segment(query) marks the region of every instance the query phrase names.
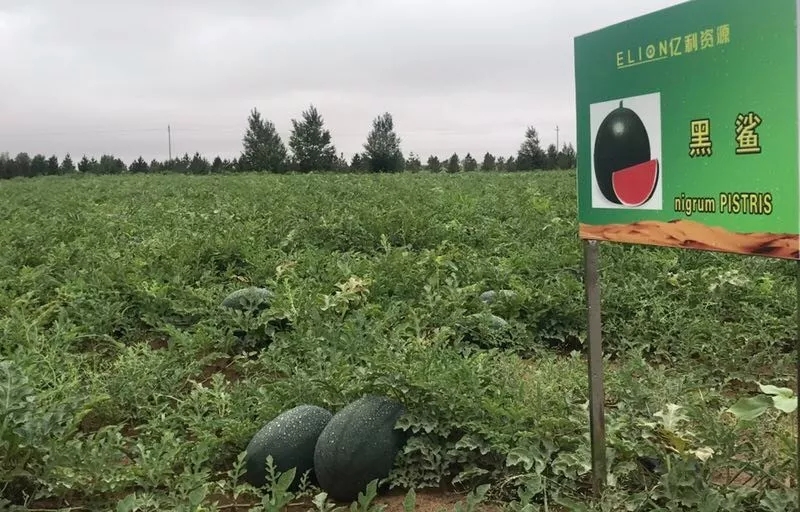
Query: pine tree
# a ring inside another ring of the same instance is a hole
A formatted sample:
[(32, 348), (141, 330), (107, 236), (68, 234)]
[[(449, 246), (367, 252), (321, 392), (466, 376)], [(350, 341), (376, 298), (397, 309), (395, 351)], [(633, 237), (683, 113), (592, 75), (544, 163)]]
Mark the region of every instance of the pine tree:
[(8, 179), (14, 177), (13, 161), (10, 156), (7, 152), (2, 152), (4, 153), (0, 153), (0, 179)]
[(362, 157), (360, 153), (355, 153), (351, 161), (350, 166), (350, 172), (360, 172), (364, 170), (364, 162)]
[(514, 157), (513, 156), (509, 156), (505, 163), (505, 171), (508, 172), (514, 172), (518, 170), (518, 166), (516, 161)]
[(548, 170), (554, 170), (558, 168), (558, 151), (555, 144), (550, 144), (547, 149), (546, 156), (546, 163), (544, 168)]
[(67, 153), (62, 161), (60, 169), (60, 173), (66, 175), (71, 174), (76, 172), (76, 169), (69, 153)]
[(120, 174), (127, 171), (127, 167), (121, 159), (117, 158), (112, 155), (103, 154), (99, 162), (99, 168), (98, 172), (101, 174)]
[(262, 171), (278, 173), (286, 172), (287, 150), (276, 129), (274, 124), (270, 121), (262, 118), (258, 110), (254, 108), (251, 112), (248, 121), (248, 128), (243, 139), (243, 151), (239, 161), (243, 171), (257, 172)]
[(506, 169), (506, 163), (505, 158), (501, 156), (497, 159), (496, 164), (496, 170), (499, 172), (504, 172)]
[(197, 151), (192, 158), (188, 166), (188, 172), (192, 174), (209, 174), (211, 166), (209, 162)]
[(101, 170), (100, 164), (95, 157), (91, 157), (93, 158), (89, 159), (88, 166), (89, 172), (95, 174), (101, 174), (102, 168)]
[(349, 164), (343, 153), (339, 153), (341, 154), (337, 158), (335, 169), (338, 172), (347, 172), (349, 169)]
[(478, 167), (477, 161), (472, 157), (470, 153), (466, 153), (468, 154), (464, 157), (463, 168), (465, 172), (472, 172), (477, 171)]
[(15, 158), (16, 176), (28, 177), (32, 176), (32, 160), (28, 153), (22, 152), (17, 154)]
[(422, 164), (418, 156), (413, 152), (411, 152), (406, 162), (405, 168), (409, 171), (414, 172), (419, 172), (422, 168)]
[(191, 163), (191, 159), (187, 152), (180, 158), (173, 159), (170, 163), (170, 171), (178, 173), (187, 173), (189, 169)]
[(372, 129), (364, 146), (366, 158), (370, 172), (398, 172), (403, 170), (404, 160), (400, 146), (401, 140), (394, 131), (393, 119), (390, 113), (386, 112), (373, 120)]
[(220, 156), (216, 156), (212, 163), (211, 170), (212, 173), (218, 173), (222, 172), (224, 164), (223, 161)]
[(60, 168), (58, 159), (54, 154), (47, 160), (47, 175), (58, 175)]
[(47, 174), (48, 170), (47, 158), (41, 154), (36, 154), (31, 161), (30, 168), (32, 176), (43, 176)]
[(525, 139), (521, 145), (517, 157), (517, 170), (524, 171), (539, 169), (543, 169), (546, 163), (546, 156), (545, 151), (541, 148), (538, 134), (535, 128), (531, 126), (526, 129)]
[(557, 158), (557, 162), (558, 168), (563, 169), (575, 169), (577, 163), (576, 160), (576, 153), (574, 148), (571, 143), (567, 144), (565, 143), (562, 147), (558, 154)]
[(89, 173), (90, 171), (90, 164), (89, 160), (85, 154), (84, 154), (81, 160), (79, 161), (78, 166), (78, 171), (82, 173)]
[(146, 173), (149, 171), (149, 167), (146, 161), (140, 156), (130, 164), (129, 168), (129, 172), (134, 173)]
[(484, 156), (483, 161), (481, 165), (481, 171), (496, 171), (496, 166), (495, 157), (491, 153), (487, 152)]
[(303, 112), (301, 120), (292, 119), (292, 130), (289, 142), (292, 153), (292, 165), (295, 170), (303, 172), (321, 171), (325, 172), (335, 170), (337, 159), (337, 151), (331, 141), (332, 137), (329, 131), (324, 128), (324, 120), (312, 103), (309, 109)]
[(447, 165), (447, 173), (458, 173), (460, 170), (459, 156), (455, 152), (449, 159)]
[(431, 172), (437, 173), (441, 171), (442, 167), (441, 161), (437, 156), (431, 155), (427, 161), (427, 169)]

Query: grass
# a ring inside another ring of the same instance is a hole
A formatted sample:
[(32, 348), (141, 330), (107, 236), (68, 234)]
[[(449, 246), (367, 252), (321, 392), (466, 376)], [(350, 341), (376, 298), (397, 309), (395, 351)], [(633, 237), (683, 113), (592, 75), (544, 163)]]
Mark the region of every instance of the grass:
[[(602, 245), (601, 256), (610, 484), (601, 501), (591, 504), (581, 246), (577, 236), (574, 172), (504, 174), (298, 175), (45, 177), (0, 183), (0, 503), (21, 510), (68, 508), (95, 510), (228, 510), (236, 503), (271, 510), (262, 493), (243, 484), (237, 465), (248, 440), (266, 422), (285, 410), (305, 402), (336, 410), (365, 393), (385, 394), (403, 401), (408, 411), (400, 426), (414, 433), (389, 480), (394, 489), (446, 488), (466, 492), (491, 484), (485, 498), (511, 510), (731, 510), (781, 511), (795, 508), (793, 416), (771, 410), (754, 421), (740, 421), (725, 411), (740, 398), (758, 392), (757, 382), (792, 387), (796, 307), (794, 263), (778, 260), (640, 246)], [(249, 285), (266, 286), (277, 293), (271, 308), (261, 318), (248, 320), (218, 306), (229, 293)], [(514, 289), (517, 297), (488, 306), (477, 298), (486, 289)], [(292, 324), (268, 338), (262, 332), (276, 318)], [(498, 330), (487, 319), (490, 311), (509, 323)], [(237, 331), (257, 333), (243, 342)]]

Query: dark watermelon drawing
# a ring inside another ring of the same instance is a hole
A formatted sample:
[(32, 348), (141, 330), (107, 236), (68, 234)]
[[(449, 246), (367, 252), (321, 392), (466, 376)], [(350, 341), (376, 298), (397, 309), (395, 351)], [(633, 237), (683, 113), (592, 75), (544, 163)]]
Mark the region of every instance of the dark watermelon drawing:
[(599, 126), (595, 139), (594, 154), (594, 167), (596, 180), (603, 196), (612, 203), (634, 207), (642, 205), (652, 197), (659, 179), (659, 163), (657, 159), (652, 159), (650, 142), (646, 127), (638, 115), (620, 101), (619, 106), (609, 113)]

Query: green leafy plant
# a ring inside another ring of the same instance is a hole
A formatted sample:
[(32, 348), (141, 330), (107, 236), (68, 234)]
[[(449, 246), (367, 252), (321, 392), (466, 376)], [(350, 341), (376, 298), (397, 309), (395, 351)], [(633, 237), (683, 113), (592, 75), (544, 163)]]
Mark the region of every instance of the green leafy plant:
[[(789, 261), (607, 243), (601, 249), (609, 479), (603, 498), (591, 501), (591, 447), (588, 435), (585, 298), (580, 244), (576, 243), (574, 171), (569, 172), (347, 175), (88, 175), (10, 181), (0, 188), (0, 391), (0, 493), (9, 509), (79, 508), (91, 510), (220, 510), (279, 507), (291, 499), (326, 512), (339, 508), (318, 488), (287, 496), (277, 484), (272, 492), (250, 488), (241, 481), (240, 455), (255, 432), (270, 419), (302, 402), (337, 410), (367, 392), (393, 397), (408, 408), (397, 426), (411, 436), (386, 483), (394, 490), (444, 488), (466, 494), (491, 484), (484, 498), (516, 510), (718, 510), (779, 511), (793, 508), (796, 397), (787, 388), (763, 386), (759, 395), (732, 400), (745, 382), (788, 382), (794, 375), (796, 267)], [(221, 300), (236, 289), (268, 285), (270, 299), (239, 312), (220, 307)], [(360, 508), (380, 509), (382, 499), (365, 488)], [(409, 511), (425, 498), (409, 493), (404, 507)], [(466, 499), (460, 507), (481, 507)]]
[(758, 383), (761, 393), (754, 396), (741, 398), (727, 410), (738, 418), (745, 421), (754, 420), (772, 408), (787, 414), (795, 412), (797, 408), (797, 397), (791, 389)]

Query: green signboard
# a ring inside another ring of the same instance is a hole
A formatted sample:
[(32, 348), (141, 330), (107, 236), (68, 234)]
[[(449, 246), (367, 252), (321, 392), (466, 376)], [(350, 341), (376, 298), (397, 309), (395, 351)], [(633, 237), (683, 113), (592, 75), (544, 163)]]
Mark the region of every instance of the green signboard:
[(694, 0), (575, 38), (578, 170), (578, 213), (581, 239), (711, 250), (800, 260), (800, 165), (798, 79), (798, 16), (800, 0)]

